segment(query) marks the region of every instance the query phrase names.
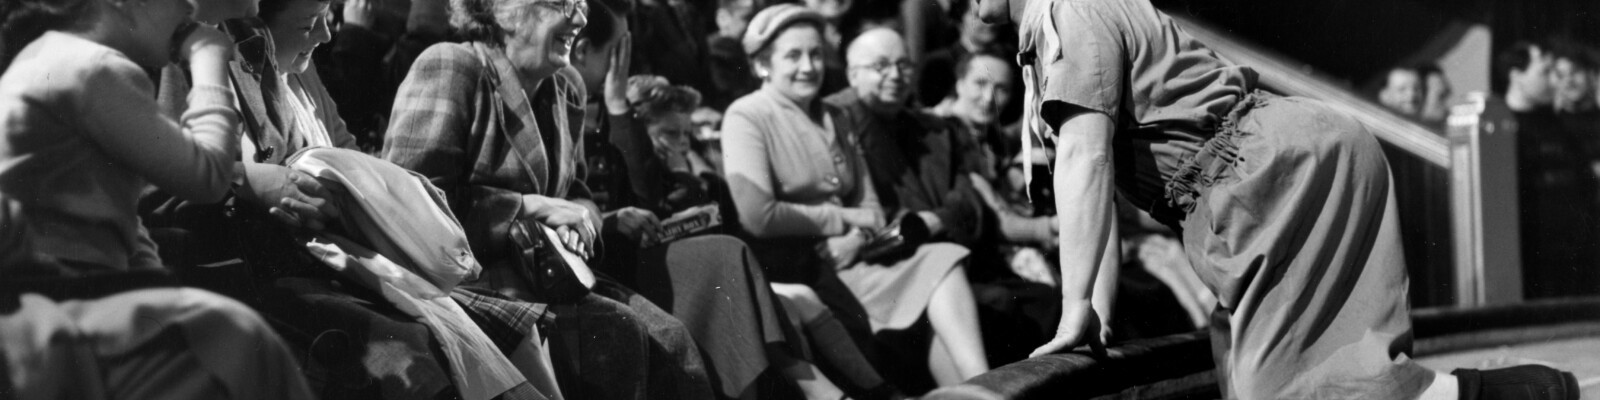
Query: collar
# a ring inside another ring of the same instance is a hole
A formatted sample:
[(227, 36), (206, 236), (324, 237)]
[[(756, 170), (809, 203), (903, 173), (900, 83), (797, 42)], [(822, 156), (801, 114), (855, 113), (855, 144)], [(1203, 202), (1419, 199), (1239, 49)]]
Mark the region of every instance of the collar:
[(273, 57), (275, 53), (275, 47), (265, 22), (256, 17), (247, 17), (226, 20), (221, 27), (226, 34), (233, 38), (235, 43), (236, 59), (246, 72), (257, 75), (266, 75), (269, 70), (277, 70)]

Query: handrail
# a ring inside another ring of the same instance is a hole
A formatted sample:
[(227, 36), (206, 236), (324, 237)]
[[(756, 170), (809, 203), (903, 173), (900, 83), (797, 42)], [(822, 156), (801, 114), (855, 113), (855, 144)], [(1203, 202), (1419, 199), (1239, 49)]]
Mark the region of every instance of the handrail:
[[(1194, 332), (1115, 343), (1108, 347), (1105, 356), (1096, 356), (1084, 350), (1034, 357), (995, 368), (957, 385), (937, 389), (921, 397), (927, 400), (1111, 399), (1116, 398), (1166, 399), (1215, 398), (1220, 396), (1214, 374), (1209, 330), (1202, 329)], [(1516, 304), (1485, 307), (1417, 310), (1412, 313), (1415, 342), (1411, 357), (1427, 357), (1462, 351), (1575, 338), (1600, 337), (1600, 296), (1592, 297), (1542, 300)]]
[(1281, 94), (1325, 100), (1327, 105), (1346, 112), (1371, 128), (1376, 136), (1402, 150), (1440, 167), (1450, 168), (1450, 152), (1447, 139), (1438, 133), (1394, 114), (1320, 75), (1306, 72), (1287, 61), (1285, 56), (1269, 53), (1197, 20), (1177, 14), (1168, 15), (1189, 34), (1226, 59), (1250, 67), (1260, 74), (1260, 83)]

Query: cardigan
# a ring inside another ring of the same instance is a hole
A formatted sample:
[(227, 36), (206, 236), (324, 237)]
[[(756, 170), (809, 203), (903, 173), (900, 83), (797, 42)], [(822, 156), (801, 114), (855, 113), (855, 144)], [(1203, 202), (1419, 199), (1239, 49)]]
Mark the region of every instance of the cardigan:
[[(821, 121), (812, 119), (802, 107), (774, 89), (764, 88), (735, 101), (726, 112), (723, 124), (724, 173), (744, 230), (757, 238), (838, 236), (848, 230), (843, 218), (844, 209), (850, 207), (878, 209), (879, 205), (866, 165), (850, 132), (854, 130), (835, 107), (816, 100), (813, 107), (820, 107)], [(832, 133), (825, 127), (831, 119), (834, 126)]]
[(233, 132), (238, 122), (231, 104), (231, 89), (218, 86), (200, 86), (188, 93), (190, 108), (177, 122), (162, 115), (156, 105), (154, 83), (140, 66), (115, 49), (66, 33), (51, 31), (25, 46), (0, 80), (0, 199), (10, 224), (21, 224), (23, 238), (0, 238), (0, 253), (31, 253), (47, 260), (61, 261), (65, 269), (54, 273), (68, 275), (136, 269), (153, 270), (162, 268), (155, 247), (137, 214), (137, 202), (146, 182), (189, 201), (214, 202), (223, 198), (233, 181), (238, 148)]

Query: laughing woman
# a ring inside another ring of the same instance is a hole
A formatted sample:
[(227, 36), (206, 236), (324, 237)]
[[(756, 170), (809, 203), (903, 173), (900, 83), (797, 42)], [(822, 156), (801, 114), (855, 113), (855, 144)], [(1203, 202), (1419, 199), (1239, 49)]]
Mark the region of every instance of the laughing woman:
[[(568, 59), (579, 30), (588, 24), (588, 3), (582, 0), (465, 0), (452, 2), (452, 24), (467, 42), (434, 44), (418, 58), (399, 90), (384, 147), (384, 158), (426, 176), (449, 196), (449, 203), (461, 222), (475, 253), (485, 265), (482, 279), (474, 284), (525, 300), (533, 300), (530, 283), (515, 272), (517, 256), (509, 234), (512, 224), (526, 220), (540, 223), (559, 231), (564, 247), (581, 255), (590, 255), (603, 223), (586, 184), (581, 139), (585, 87)], [(652, 303), (611, 280), (601, 279), (591, 294), (578, 301), (576, 312), (558, 307), (558, 335), (569, 335), (576, 347), (557, 346), (551, 350), (556, 359), (575, 354), (577, 370), (556, 371), (566, 396), (585, 399), (710, 398), (713, 392), (699, 352), (683, 324)]]

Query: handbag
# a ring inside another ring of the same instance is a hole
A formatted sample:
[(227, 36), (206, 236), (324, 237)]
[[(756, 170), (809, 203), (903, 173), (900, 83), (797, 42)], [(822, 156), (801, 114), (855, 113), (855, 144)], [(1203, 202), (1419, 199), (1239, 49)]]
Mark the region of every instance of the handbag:
[(845, 261), (858, 261), (881, 265), (893, 263), (914, 254), (920, 246), (929, 242), (932, 235), (925, 221), (914, 212), (907, 212), (883, 228), (859, 230), (863, 241), (854, 260), (841, 260), (834, 258), (826, 242), (818, 242), (814, 250), (826, 260), (830, 259), (842, 266)]
[[(595, 275), (583, 259), (566, 248), (556, 235), (556, 230), (534, 220), (519, 219), (511, 222), (509, 232), (510, 240), (515, 252), (516, 272), (529, 283), (532, 293), (528, 294), (528, 300), (548, 304), (571, 304), (588, 294), (595, 283)], [(531, 104), (520, 89), (509, 87), (502, 82), (511, 81), (510, 72), (496, 67), (481, 47), (473, 47), (485, 71), (479, 84), (492, 88), (499, 96), (491, 96), (492, 106), (501, 125), (506, 126), (503, 112), (507, 99), (518, 99), (523, 104)], [(532, 153), (533, 148), (527, 148), (529, 141), (511, 137), (513, 156), (521, 157), (517, 152), (525, 154)], [(537, 176), (534, 170), (526, 163), (521, 163), (529, 177)]]
[(555, 230), (541, 223), (530, 220), (517, 220), (511, 224), (509, 232), (511, 241), (517, 253), (517, 274), (526, 279), (532, 289), (529, 301), (548, 304), (571, 304), (589, 293), (595, 282), (595, 276), (582, 258), (571, 252), (558, 240)]
[(869, 263), (884, 264), (899, 260), (914, 253), (917, 248), (929, 241), (931, 233), (925, 222), (914, 211), (904, 214), (892, 223), (882, 228), (869, 230), (864, 230), (866, 241), (859, 252), (861, 260)]

